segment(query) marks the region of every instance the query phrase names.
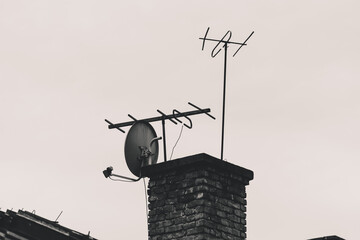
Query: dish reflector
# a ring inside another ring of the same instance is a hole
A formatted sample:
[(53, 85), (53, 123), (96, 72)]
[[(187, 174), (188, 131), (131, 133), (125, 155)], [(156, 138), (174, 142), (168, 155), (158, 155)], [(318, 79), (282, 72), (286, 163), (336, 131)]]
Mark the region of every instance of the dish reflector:
[(136, 121), (132, 126), (128, 132), (125, 142), (125, 151), (124, 149), (126, 163), (130, 171), (136, 176), (140, 177), (140, 172), (141, 166), (156, 164), (158, 157), (158, 150), (159, 148), (158, 143), (158, 139), (155, 131), (151, 125), (147, 122), (143, 121)]

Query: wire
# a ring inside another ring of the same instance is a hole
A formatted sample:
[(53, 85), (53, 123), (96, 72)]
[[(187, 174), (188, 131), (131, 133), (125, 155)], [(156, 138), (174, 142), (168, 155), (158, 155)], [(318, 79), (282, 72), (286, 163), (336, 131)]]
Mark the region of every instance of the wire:
[(149, 210), (148, 207), (148, 203), (147, 198), (148, 200), (147, 194), (147, 190), (145, 182), (145, 178), (143, 178), (144, 187), (145, 197), (146, 212), (146, 220), (148, 225), (148, 214)]
[(178, 143), (182, 135), (184, 124), (182, 124), (181, 130), (178, 138), (174, 146), (173, 146), (170, 158), (171, 161), (173, 154), (174, 150)]

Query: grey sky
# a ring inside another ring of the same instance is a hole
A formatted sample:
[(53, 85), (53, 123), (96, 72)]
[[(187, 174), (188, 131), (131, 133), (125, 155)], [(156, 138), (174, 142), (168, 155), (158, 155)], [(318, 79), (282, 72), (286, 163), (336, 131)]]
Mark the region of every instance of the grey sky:
[[(235, 58), (229, 57), (225, 143), (224, 157), (230, 162), (254, 171), (255, 178), (248, 187), (248, 239), (301, 240), (325, 235), (336, 234), (346, 239), (360, 239), (360, 231), (358, 227), (360, 195), (359, 191), (360, 123), (360, 67), (360, 27), (359, 2), (347, 0), (261, 1), (153, 1), (94, 1), (90, 0), (66, 1), (0, 1), (0, 125), (1, 193), (0, 210), (11, 209), (35, 210), (38, 215), (55, 220), (61, 210), (60, 224), (105, 240), (113, 240), (121, 238), (146, 239), (147, 233), (145, 212), (144, 189), (142, 182), (129, 184), (113, 182), (104, 178), (101, 171), (112, 164), (115, 173), (131, 176), (123, 158), (123, 146), (126, 135), (114, 130), (108, 130), (104, 118), (120, 123), (129, 120), (128, 113), (138, 118), (155, 116), (157, 108), (169, 114), (174, 108), (183, 111), (192, 110), (187, 101), (212, 109), (216, 122), (205, 116), (193, 116), (193, 130), (185, 129), (174, 154), (174, 158), (205, 152), (216, 157), (220, 155), (222, 79), (223, 73), (223, 53), (214, 59), (210, 57), (213, 44), (207, 44), (202, 52), (200, 38), (210, 26), (209, 37), (220, 37), (228, 30), (233, 31), (232, 40), (241, 42), (254, 30), (255, 34)], [(181, 128), (167, 123), (168, 153), (176, 140)], [(154, 123), (157, 134), (161, 136), (161, 124)]]

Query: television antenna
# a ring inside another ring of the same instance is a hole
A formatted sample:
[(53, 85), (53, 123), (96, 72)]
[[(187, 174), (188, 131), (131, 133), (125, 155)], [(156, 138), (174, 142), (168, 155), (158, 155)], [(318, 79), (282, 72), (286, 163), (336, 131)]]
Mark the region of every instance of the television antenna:
[(214, 58), (218, 55), (221, 50), (220, 44), (223, 44), (221, 48), (224, 48), (224, 71), (223, 92), (223, 97), (222, 118), (222, 127), (221, 148), (221, 160), (223, 160), (224, 142), (224, 134), (225, 114), (225, 108), (226, 84), (227, 62), (227, 55), (228, 47), (231, 45), (236, 45), (240, 46), (238, 48), (233, 55), (233, 58), (243, 46), (247, 45), (246, 43), (254, 33), (254, 31), (251, 33), (243, 43), (230, 41), (230, 40), (232, 36), (232, 32), (231, 31), (227, 31), (224, 36), (220, 39), (207, 38), (208, 33), (210, 28), (208, 27), (207, 29), (204, 37), (199, 39), (203, 41), (202, 44), (202, 50), (204, 50), (206, 40), (207, 41), (217, 42), (210, 55)]
[[(214, 120), (216, 118), (209, 114), (211, 108), (201, 108), (189, 102), (188, 104), (197, 110), (181, 112), (174, 108), (171, 114), (166, 114), (159, 110), (156, 111), (161, 115), (143, 119), (138, 119), (129, 114), (127, 116), (133, 120), (114, 124), (105, 118), (105, 121), (109, 124), (108, 129), (117, 129), (123, 133), (126, 132), (121, 128), (131, 126), (126, 137), (124, 150), (126, 163), (129, 169), (138, 179), (131, 178), (111, 173), (113, 172), (113, 168), (109, 167), (102, 172), (106, 178), (113, 176), (131, 181), (137, 181), (141, 179), (141, 166), (156, 164), (158, 157), (158, 141), (162, 139), (163, 141), (164, 161), (167, 162), (166, 143), (165, 120), (170, 120), (173, 124), (181, 123), (190, 130), (194, 126), (189, 116), (205, 114)], [(162, 137), (157, 137), (156, 132), (150, 124), (150, 122), (156, 122), (161, 120), (162, 126)], [(187, 123), (183, 122), (180, 118), (184, 118), (189, 122)]]

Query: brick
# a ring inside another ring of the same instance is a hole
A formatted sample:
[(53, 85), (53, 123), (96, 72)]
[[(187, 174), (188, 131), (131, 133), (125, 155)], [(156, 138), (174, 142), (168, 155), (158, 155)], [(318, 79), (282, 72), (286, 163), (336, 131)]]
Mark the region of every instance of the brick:
[(159, 221), (165, 220), (165, 214), (154, 214), (150, 215), (151, 212), (152, 214), (152, 210), (150, 213), (149, 211), (149, 217), (148, 221), (151, 223)]
[(187, 207), (189, 208), (193, 208), (197, 206), (201, 206), (205, 205), (205, 200), (203, 199), (195, 199), (195, 200), (188, 203), (187, 202)]
[(195, 179), (195, 180), (194, 184), (197, 185), (209, 184), (208, 183), (209, 180), (207, 178), (203, 177), (199, 178)]
[(174, 210), (174, 205), (166, 205), (161, 209), (165, 212), (173, 212)]
[(167, 214), (166, 215), (166, 219), (172, 219), (180, 217), (183, 215), (184, 215), (184, 213), (180, 211), (176, 212), (171, 212)]
[(182, 228), (185, 230), (196, 227), (198, 225), (196, 223), (198, 222), (192, 221), (194, 222), (189, 222), (182, 224)]
[(244, 220), (239, 217), (234, 215), (228, 215), (228, 219), (235, 223), (241, 223), (241, 220)]
[(239, 237), (241, 237), (241, 231), (238, 230), (234, 228), (232, 228), (231, 231), (232, 235)]
[(187, 235), (192, 235), (202, 233), (204, 232), (204, 227), (200, 226), (197, 226), (199, 227), (188, 229), (187, 231)]
[(222, 239), (231, 240), (232, 240), (237, 239), (232, 236), (223, 232), (222, 233), (221, 235)]
[(164, 228), (164, 229), (166, 233), (174, 232), (182, 230), (182, 226), (180, 225), (173, 225), (169, 226)]
[(217, 211), (215, 208), (211, 207), (204, 207), (204, 212), (209, 214), (210, 215), (216, 215)]
[(150, 229), (149, 232), (150, 235), (157, 235), (162, 234), (166, 231), (165, 230), (164, 228), (153, 228), (155, 229)]
[(197, 206), (196, 208), (188, 208), (184, 210), (185, 215), (190, 215), (200, 213), (204, 211), (203, 208), (205, 207), (201, 206)]
[(202, 219), (206, 216), (205, 215), (204, 213), (198, 213), (196, 214), (190, 215), (186, 217), (187, 222), (190, 222), (195, 221), (201, 219)]
[(246, 206), (242, 204), (240, 206), (240, 210), (244, 212), (246, 212)]
[(216, 215), (222, 218), (226, 218), (227, 216), (227, 214), (225, 212), (218, 210), (216, 211)]

